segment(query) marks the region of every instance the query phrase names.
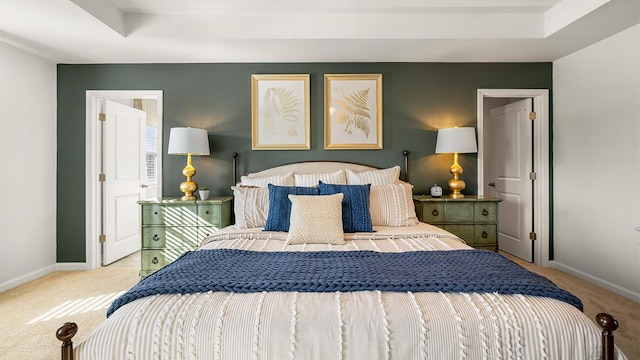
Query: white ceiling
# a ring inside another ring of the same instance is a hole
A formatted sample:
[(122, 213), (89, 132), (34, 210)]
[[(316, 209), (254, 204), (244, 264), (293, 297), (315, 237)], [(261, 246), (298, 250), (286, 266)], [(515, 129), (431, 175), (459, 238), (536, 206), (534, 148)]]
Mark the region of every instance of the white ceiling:
[(552, 61), (640, 22), (640, 0), (197, 0), (0, 0), (0, 40), (61, 63), (151, 63), (196, 62), (387, 62), (503, 62)]

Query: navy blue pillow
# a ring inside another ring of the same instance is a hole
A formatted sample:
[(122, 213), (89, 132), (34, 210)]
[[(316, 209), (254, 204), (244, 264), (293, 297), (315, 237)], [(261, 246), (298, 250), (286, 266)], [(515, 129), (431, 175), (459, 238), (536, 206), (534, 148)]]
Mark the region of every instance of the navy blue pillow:
[(319, 183), (320, 195), (330, 195), (338, 193), (343, 193), (342, 211), (343, 229), (344, 233), (365, 232), (373, 232), (372, 222), (370, 212), (370, 188), (371, 184), (357, 185), (326, 184), (321, 181)]
[(289, 194), (300, 195), (319, 195), (319, 187), (276, 186), (268, 183), (269, 197), (269, 207), (264, 231), (279, 231), (288, 232), (290, 227), (291, 203), (288, 197)]

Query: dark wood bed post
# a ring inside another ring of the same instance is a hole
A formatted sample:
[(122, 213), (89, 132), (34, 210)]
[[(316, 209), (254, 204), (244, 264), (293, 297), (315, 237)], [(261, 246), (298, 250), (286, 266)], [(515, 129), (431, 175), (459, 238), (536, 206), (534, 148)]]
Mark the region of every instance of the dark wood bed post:
[(57, 330), (56, 335), (57, 339), (63, 342), (61, 348), (61, 360), (73, 360), (73, 344), (71, 339), (77, 332), (78, 328), (76, 324), (70, 322), (66, 322)]
[(405, 175), (405, 179), (403, 179), (407, 182), (410, 182), (409, 177), (409, 173), (408, 158), (410, 153), (407, 149), (403, 151), (404, 159)]
[(596, 321), (603, 328), (602, 335), (602, 360), (614, 360), (614, 339), (613, 332), (618, 328), (618, 324), (617, 320), (610, 315), (605, 313), (600, 313), (596, 315)]
[(232, 163), (233, 179), (233, 184), (231, 185), (235, 186), (237, 183), (237, 158), (239, 154), (237, 152), (233, 152), (232, 155), (233, 159)]

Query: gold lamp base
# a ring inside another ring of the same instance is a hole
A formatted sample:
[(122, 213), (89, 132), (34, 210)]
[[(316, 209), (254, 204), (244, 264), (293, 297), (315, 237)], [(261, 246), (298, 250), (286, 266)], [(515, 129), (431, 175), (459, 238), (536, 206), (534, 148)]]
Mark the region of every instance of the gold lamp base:
[(182, 169), (182, 174), (186, 176), (187, 180), (180, 184), (180, 190), (185, 194), (180, 199), (184, 201), (192, 200), (196, 200), (196, 197), (192, 194), (199, 188), (196, 182), (192, 181), (192, 177), (196, 175), (196, 169), (192, 165), (192, 157), (190, 153), (187, 156), (187, 164), (183, 170)]
[(454, 164), (450, 168), (450, 172), (454, 177), (448, 181), (448, 187), (452, 192), (449, 197), (456, 199), (459, 198), (464, 198), (464, 196), (461, 192), (466, 186), (465, 182), (461, 179), (459, 179), (459, 175), (463, 173), (463, 169), (458, 163), (458, 153), (454, 153)]

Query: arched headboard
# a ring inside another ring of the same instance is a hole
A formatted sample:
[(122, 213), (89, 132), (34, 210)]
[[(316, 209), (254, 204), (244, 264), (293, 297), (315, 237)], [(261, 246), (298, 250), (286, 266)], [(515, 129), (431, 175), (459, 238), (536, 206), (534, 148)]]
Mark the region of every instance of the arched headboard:
[[(286, 164), (270, 168), (257, 172), (249, 174), (250, 177), (258, 177), (278, 175), (283, 175), (293, 171), (301, 173), (312, 174), (332, 172), (347, 168), (355, 172), (359, 172), (378, 169), (379, 167), (362, 164), (358, 163), (338, 161), (305, 161)], [(405, 176), (404, 181), (409, 182), (409, 171), (408, 162), (409, 150), (403, 150), (404, 162), (404, 170)], [(237, 162), (238, 152), (232, 153), (233, 161), (233, 184), (236, 184), (238, 176), (237, 171)]]

